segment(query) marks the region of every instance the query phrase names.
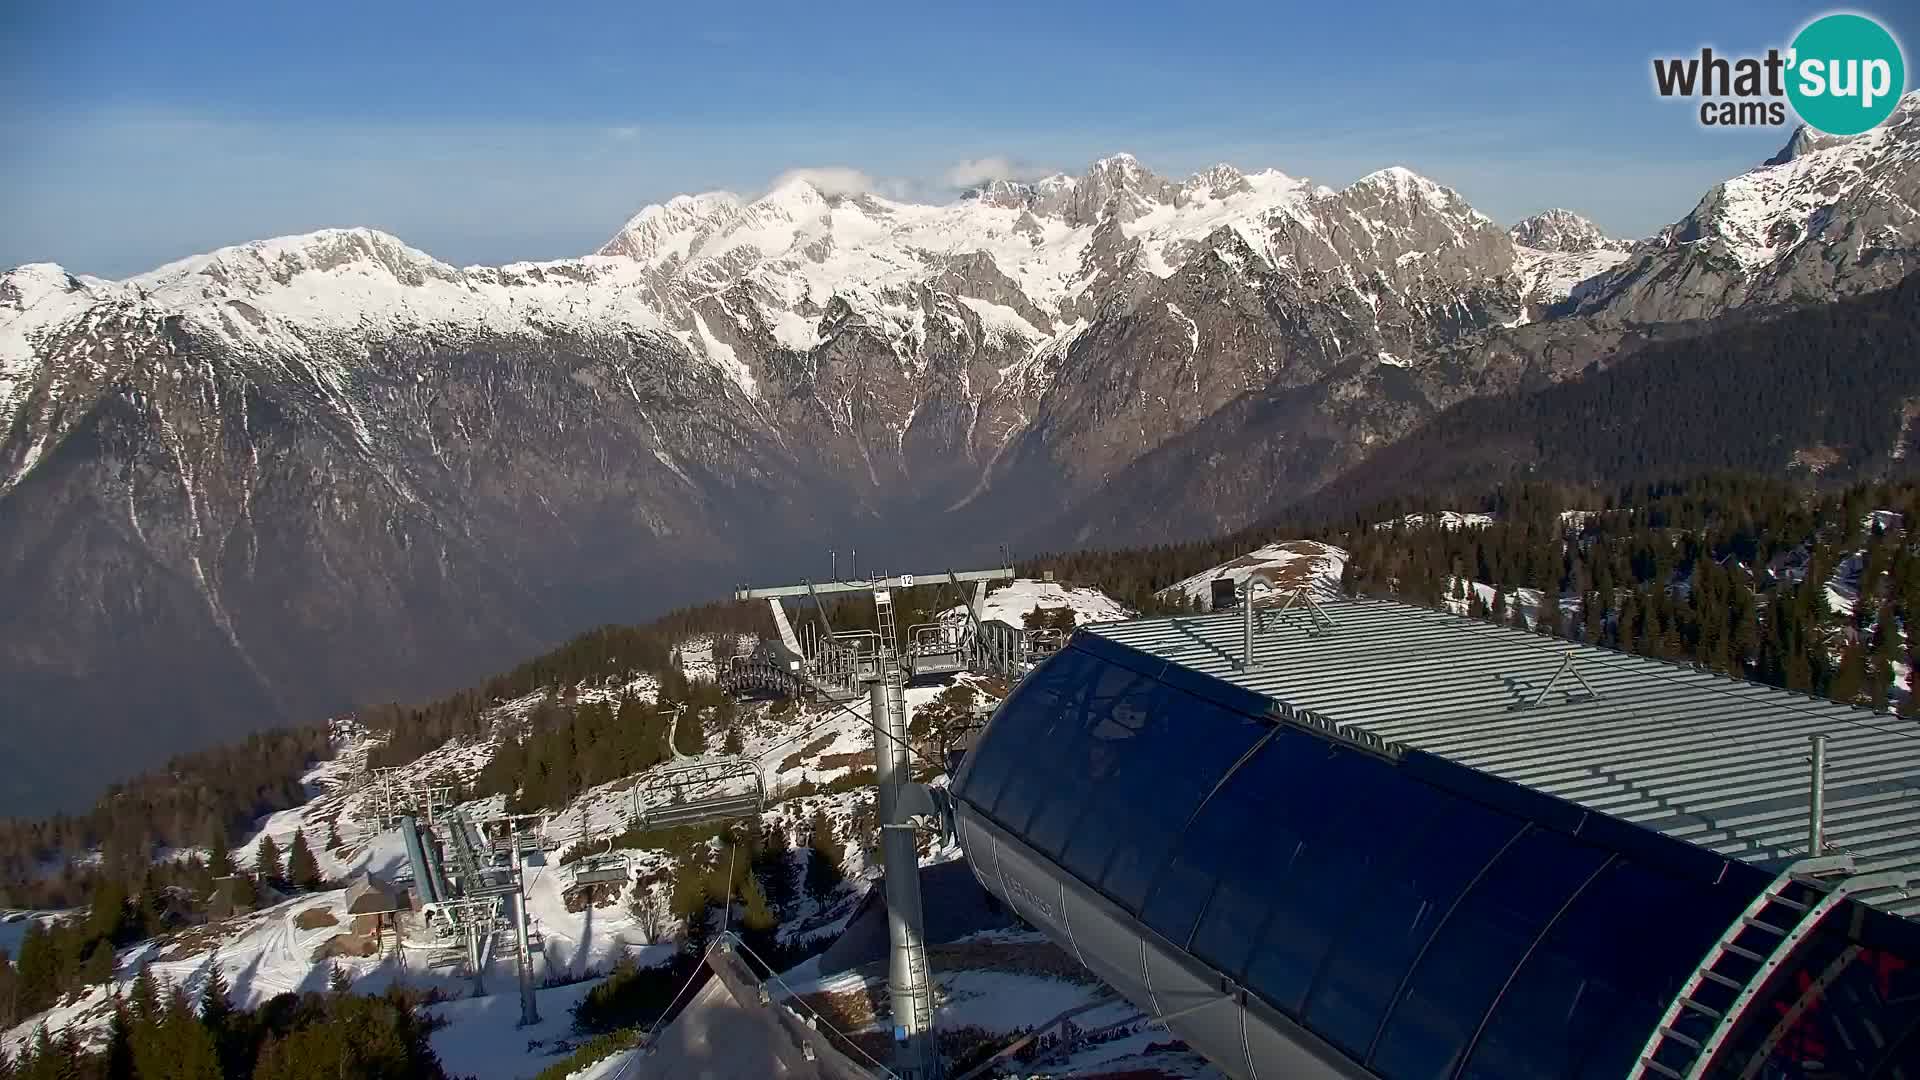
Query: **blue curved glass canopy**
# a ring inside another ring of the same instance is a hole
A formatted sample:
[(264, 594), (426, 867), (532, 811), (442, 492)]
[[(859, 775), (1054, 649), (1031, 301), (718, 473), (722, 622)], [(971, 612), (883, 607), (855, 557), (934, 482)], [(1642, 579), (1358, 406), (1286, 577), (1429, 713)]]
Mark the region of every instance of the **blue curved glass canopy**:
[(961, 803), (1133, 918), (1147, 935), (1232, 981), (1368, 1073), (1388, 1077), (1624, 1077), (1656, 1022), (1703, 954), (1770, 880), (1765, 872), (1579, 809), (1563, 801), (1414, 751), (1396, 759), (1268, 716), (1264, 697), (1096, 636), (1082, 635), (1025, 680), (999, 711), (953, 784)]

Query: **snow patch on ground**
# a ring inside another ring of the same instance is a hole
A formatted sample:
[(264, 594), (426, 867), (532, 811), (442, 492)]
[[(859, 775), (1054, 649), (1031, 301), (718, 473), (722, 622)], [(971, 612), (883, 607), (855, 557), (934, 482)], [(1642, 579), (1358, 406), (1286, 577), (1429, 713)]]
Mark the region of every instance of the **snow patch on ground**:
[[(1136, 613), (1095, 588), (1076, 588), (1053, 582), (1022, 578), (993, 588), (988, 594), (980, 617), (983, 621), (1000, 620), (1017, 627), (1022, 626), (1024, 616), (1035, 607), (1047, 608), (1068, 607), (1074, 611), (1077, 625), (1133, 618)], [(956, 607), (944, 614), (943, 618), (964, 615), (964, 607)]]
[(1437, 527), (1449, 529), (1470, 528), (1482, 528), (1492, 525), (1496, 519), (1491, 515), (1482, 513), (1468, 513), (1448, 510), (1432, 514), (1417, 513), (1376, 523), (1373, 528), (1379, 530), (1388, 530), (1398, 525), (1411, 528), (1424, 527)]
[[(1344, 550), (1315, 541), (1297, 540), (1266, 545), (1247, 554), (1191, 576), (1160, 591), (1158, 595), (1163, 598), (1183, 597), (1204, 606), (1211, 601), (1212, 581), (1223, 577), (1234, 581), (1238, 587), (1254, 574), (1263, 573), (1273, 580), (1276, 589), (1283, 592), (1306, 586), (1318, 595), (1329, 596), (1339, 593), (1341, 576), (1348, 555)], [(1256, 586), (1256, 596), (1262, 595)]]

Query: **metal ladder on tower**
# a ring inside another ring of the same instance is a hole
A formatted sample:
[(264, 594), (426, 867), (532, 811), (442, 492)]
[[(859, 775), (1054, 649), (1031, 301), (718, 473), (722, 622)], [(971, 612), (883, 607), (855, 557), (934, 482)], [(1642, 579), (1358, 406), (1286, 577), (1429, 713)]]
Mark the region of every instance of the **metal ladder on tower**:
[[(1669, 1080), (1696, 1080), (1704, 1075), (1770, 977), (1834, 908), (1853, 892), (1907, 881), (1905, 873), (1853, 875), (1853, 856), (1844, 854), (1805, 858), (1785, 867), (1727, 928), (1692, 973), (1648, 1037), (1629, 1080), (1663, 1077)], [(1847, 875), (1829, 884), (1818, 881), (1822, 876)]]
[(925, 990), (917, 989), (913, 996), (915, 1016), (915, 1030), (926, 1031), (931, 1030), (933, 1021), (932, 989), (924, 940), (908, 950), (907, 960), (911, 986)]
[(880, 655), (876, 658), (884, 665), (898, 654), (898, 641), (894, 606), (890, 589), (882, 588), (877, 590), (875, 596)]

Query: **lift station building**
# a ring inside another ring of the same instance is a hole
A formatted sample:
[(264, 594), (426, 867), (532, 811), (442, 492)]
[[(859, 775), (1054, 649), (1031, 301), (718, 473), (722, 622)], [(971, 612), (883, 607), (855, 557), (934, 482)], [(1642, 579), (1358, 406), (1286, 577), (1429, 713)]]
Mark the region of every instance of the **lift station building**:
[(1024, 680), (1001, 706), (952, 783), (959, 838), (982, 885), (1231, 1076), (1392, 1078), (1920, 1077), (1920, 723), (1702, 671), (1392, 602), (1357, 600), (1242, 613), (1091, 625)]

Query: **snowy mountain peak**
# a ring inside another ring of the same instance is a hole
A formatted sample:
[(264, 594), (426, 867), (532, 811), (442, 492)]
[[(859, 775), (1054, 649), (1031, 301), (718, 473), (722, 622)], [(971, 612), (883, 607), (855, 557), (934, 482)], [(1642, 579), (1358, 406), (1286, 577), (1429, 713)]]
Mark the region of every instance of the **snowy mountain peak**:
[(1521, 219), (1508, 231), (1515, 243), (1539, 250), (1571, 254), (1607, 250), (1626, 251), (1631, 244), (1610, 237), (1594, 222), (1568, 209), (1554, 208)]
[(84, 285), (56, 263), (28, 263), (0, 273), (0, 312), (21, 313), (34, 306), (49, 295), (82, 290)]
[(1394, 165), (1368, 174), (1353, 182), (1343, 193), (1378, 192), (1386, 194), (1402, 203), (1422, 203), (1433, 210), (1445, 213), (1469, 212), (1477, 214), (1454, 190), (1400, 165)]
[(1920, 117), (1920, 89), (1903, 95), (1894, 111), (1880, 127), (1852, 136), (1833, 135), (1817, 131), (1802, 123), (1796, 127), (1780, 151), (1762, 163), (1763, 167), (1784, 165), (1816, 152), (1829, 149), (1853, 141), (1872, 138), (1878, 133), (1913, 122)]
[(1144, 215), (1152, 206), (1173, 203), (1179, 189), (1143, 166), (1131, 153), (1119, 153), (1094, 162), (1077, 184), (1058, 189), (1055, 196), (1042, 198), (1036, 207), (1040, 212), (1058, 213), (1074, 225), (1094, 224), (1111, 214), (1120, 222), (1130, 222)]
[(1836, 145), (1847, 140), (1849, 136), (1837, 136), (1819, 132), (1802, 123), (1796, 127), (1781, 150), (1764, 162), (1766, 166), (1782, 165), (1803, 157), (1809, 153)]
[(801, 212), (808, 212), (828, 202), (828, 196), (811, 180), (803, 175), (792, 175), (783, 179), (752, 205), (778, 206)]
[(596, 254), (624, 256), (638, 260), (651, 266), (688, 257), (702, 235), (723, 227), (739, 217), (743, 204), (738, 196), (725, 190), (704, 193), (676, 195), (665, 203), (648, 205), (632, 217), (617, 234), (598, 250)]
[(1351, 188), (1378, 188), (1392, 191), (1403, 197), (1430, 197), (1437, 193), (1452, 194), (1449, 189), (1403, 166), (1395, 165), (1372, 172), (1353, 182)]
[(392, 235), (366, 227), (326, 229), (232, 246), (168, 264), (130, 281), (150, 294), (179, 290), (255, 294), (286, 285), (304, 274), (355, 273), (388, 278), (401, 285), (418, 286), (433, 280), (452, 282), (460, 280), (459, 271), (408, 245)]
[(1252, 190), (1247, 177), (1241, 170), (1229, 164), (1221, 163), (1195, 174), (1186, 181), (1182, 188), (1182, 195), (1188, 198), (1199, 197), (1224, 198), (1230, 195)]

